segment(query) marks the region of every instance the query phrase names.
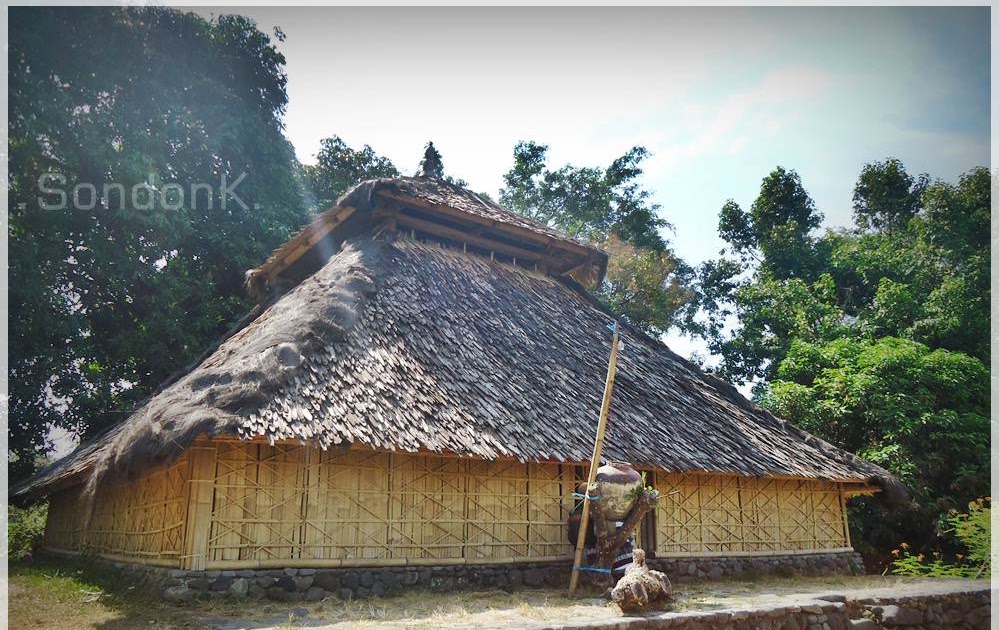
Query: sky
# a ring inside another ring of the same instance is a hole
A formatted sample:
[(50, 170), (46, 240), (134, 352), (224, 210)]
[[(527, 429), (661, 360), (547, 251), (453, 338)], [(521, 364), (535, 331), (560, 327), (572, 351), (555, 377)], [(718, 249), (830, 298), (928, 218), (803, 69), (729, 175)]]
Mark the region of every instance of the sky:
[[(635, 145), (651, 150), (641, 181), (674, 229), (671, 239), (677, 253), (692, 265), (717, 256), (724, 244), (717, 236), (717, 213), (728, 198), (748, 209), (756, 197), (762, 178), (778, 165), (797, 171), (830, 228), (850, 225), (852, 189), (864, 164), (892, 156), (902, 160), (909, 172), (954, 181), (972, 166), (989, 166), (990, 8), (796, 7), (493, 8), (198, 7), (198, 14), (241, 13), (254, 19), (265, 33), (278, 25), (286, 37), (276, 45), (286, 58), (289, 103), (285, 118), (286, 132), (301, 162), (313, 163), (321, 139), (337, 134), (355, 149), (367, 144), (407, 174), (414, 174), (428, 139), (442, 152), (446, 173), (467, 180), (473, 190), (496, 194), (511, 163), (514, 143), (529, 139), (549, 145), (549, 165), (605, 166)], [(682, 354), (704, 349), (702, 344), (671, 335), (667, 343)]]

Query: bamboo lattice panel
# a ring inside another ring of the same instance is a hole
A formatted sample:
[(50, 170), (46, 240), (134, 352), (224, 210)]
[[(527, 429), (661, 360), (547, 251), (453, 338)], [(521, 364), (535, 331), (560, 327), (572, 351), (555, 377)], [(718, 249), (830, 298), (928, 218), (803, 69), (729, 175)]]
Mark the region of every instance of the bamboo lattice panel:
[(67, 550), (82, 550), (83, 541), (83, 517), (85, 513), (80, 498), (81, 487), (77, 486), (57, 492), (49, 497), (49, 502), (44, 539), (45, 547)]
[(297, 445), (277, 445), (273, 447), (254, 443), (218, 442), (213, 504), (209, 537), (210, 560), (236, 560), (252, 558), (297, 559), (302, 539), (304, 488), (306, 473), (304, 462), (306, 447)]
[(835, 549), (847, 546), (846, 523), (841, 501), (841, 489), (836, 483), (807, 480), (791, 480), (696, 474), (659, 474), (657, 478), (657, 487), (663, 496), (656, 511), (658, 554), (739, 553), (778, 553), (791, 551)]
[(45, 542), (48, 547), (107, 555), (163, 564), (177, 564), (182, 551), (186, 513), (186, 486), (189, 463), (185, 455), (169, 466), (153, 470), (133, 482), (104, 481), (93, 500), (93, 513), (88, 528), (86, 522), (88, 509), (87, 502), (83, 496), (84, 486), (76, 486), (53, 495), (50, 501)]
[(219, 442), (208, 562), (293, 560), (396, 561), (402, 559), (463, 559), (476, 560), (533, 557), (567, 557), (571, 551), (566, 540), (565, 520), (572, 505), (573, 468), (550, 464), (524, 464), (508, 461), (490, 462), (449, 457), (358, 451), (323, 451), (295, 445)]

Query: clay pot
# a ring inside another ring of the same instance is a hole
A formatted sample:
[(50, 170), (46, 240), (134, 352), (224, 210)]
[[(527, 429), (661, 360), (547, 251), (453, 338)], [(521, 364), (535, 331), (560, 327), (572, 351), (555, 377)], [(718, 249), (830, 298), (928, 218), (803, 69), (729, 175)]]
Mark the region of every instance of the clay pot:
[(624, 462), (610, 462), (598, 468), (596, 478), (598, 488), (597, 492), (603, 505), (606, 516), (611, 519), (621, 521), (625, 519), (635, 500), (635, 490), (637, 486), (642, 484), (642, 478), (640, 473), (632, 468), (631, 464)]

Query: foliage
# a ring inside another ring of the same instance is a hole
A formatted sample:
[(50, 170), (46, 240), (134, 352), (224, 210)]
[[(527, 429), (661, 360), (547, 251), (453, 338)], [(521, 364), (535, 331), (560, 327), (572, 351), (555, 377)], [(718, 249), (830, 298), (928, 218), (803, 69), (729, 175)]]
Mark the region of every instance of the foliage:
[[(941, 514), (987, 492), (989, 473), (989, 221), (989, 172), (973, 168), (956, 185), (908, 176), (898, 159), (864, 166), (855, 191), (855, 216), (861, 227), (813, 235), (817, 213), (795, 174), (779, 168), (764, 180), (752, 211), (744, 214), (731, 200), (720, 212), (719, 231), (739, 257), (712, 261), (699, 269), (700, 301), (706, 312), (704, 331), (712, 350), (722, 356), (722, 372), (735, 381), (755, 380), (759, 402), (804, 428), (889, 470), (910, 487), (914, 501), (908, 508), (891, 512), (875, 501), (858, 501), (855, 522), (875, 549), (886, 550), (907, 539), (923, 552), (947, 544), (932, 537)], [(739, 323), (730, 333), (724, 328), (734, 315)]]
[(339, 137), (335, 135), (321, 140), (321, 147), (316, 156), (316, 164), (303, 166), (305, 178), (315, 196), (318, 210), (324, 210), (333, 205), (338, 198), (354, 185), (364, 180), (385, 177), (397, 177), (400, 173), (388, 158), (377, 155), (367, 143), (359, 150), (352, 149)]
[(420, 162), (417, 173), (422, 176), (430, 177), (441, 180), (456, 186), (464, 188), (468, 187), (468, 182), (462, 179), (453, 177), (444, 173), (443, 157), (439, 151), (434, 147), (433, 142), (429, 142), (425, 145), (424, 157)]
[(518, 142), (514, 149), (514, 167), (503, 176), (505, 185), (500, 192), (500, 203), (520, 213), (558, 228), (571, 235), (599, 242), (614, 234), (638, 247), (664, 251), (668, 249), (668, 241), (662, 236), (662, 230), (671, 226), (658, 216), (660, 205), (650, 202), (651, 193), (641, 188), (635, 180), (642, 174), (639, 164), (650, 154), (644, 147), (634, 147), (606, 168), (565, 166), (557, 170), (551, 170), (546, 166), (547, 146), (531, 142)]
[(41, 544), (44, 535), (47, 512), (47, 503), (43, 502), (24, 508), (8, 504), (8, 558), (18, 559), (30, 553)]
[(932, 553), (932, 560), (928, 560), (924, 554), (915, 554), (910, 551), (908, 544), (904, 543), (892, 551), (893, 560), (891, 566), (892, 573), (899, 575), (943, 577), (947, 576), (976, 578), (981, 577), (990, 577), (991, 545), (991, 498), (987, 497), (970, 502), (966, 513), (958, 513), (955, 509), (942, 521), (950, 528), (945, 532), (952, 534), (966, 550), (966, 554), (956, 554), (953, 561), (945, 561), (939, 552)]
[(641, 472), (642, 481), (638, 483), (627, 493), (623, 497), (633, 502), (640, 497), (644, 497), (651, 504), (656, 504), (661, 496), (660, 491), (653, 486), (648, 484), (647, 475), (646, 471)]
[(981, 568), (987, 575), (990, 571), (991, 555), (991, 497), (985, 497), (968, 503), (969, 510), (965, 513), (958, 513), (955, 509), (944, 521), (952, 529), (948, 530), (957, 538), (968, 551), (967, 561)]
[(906, 229), (908, 223), (919, 211), (922, 197), (929, 184), (929, 176), (924, 174), (916, 178), (911, 177), (905, 170), (901, 161), (896, 158), (888, 158), (884, 161), (865, 165), (859, 177), (853, 194), (854, 219), (859, 229), (890, 233)]
[[(732, 380), (772, 379), (793, 338), (814, 342), (852, 335), (870, 338), (892, 336), (918, 341), (932, 347), (964, 352), (985, 361), (989, 358), (989, 170), (974, 169), (962, 177), (957, 187), (938, 181), (923, 188), (923, 208), (900, 229), (887, 233), (864, 230), (830, 231), (819, 237), (801, 231), (802, 222), (813, 226), (816, 213), (808, 214), (807, 194), (796, 189), (797, 176), (778, 168), (764, 182), (752, 213), (742, 213), (731, 200), (722, 210), (718, 229), (739, 256), (736, 260), (724, 258), (703, 264), (698, 271), (701, 306), (705, 309), (705, 333), (712, 351), (723, 358), (722, 372)], [(875, 218), (901, 204), (892, 201), (891, 190), (876, 191), (869, 176), (864, 184), (865, 212)], [(775, 204), (780, 208), (797, 205), (797, 211), (756, 211), (773, 206), (775, 187), (790, 201)], [(724, 327), (733, 315), (739, 319), (739, 327), (727, 335)], [(756, 231), (764, 223), (770, 231), (766, 236)], [(890, 209), (879, 212), (876, 204), (883, 204)], [(896, 194), (913, 195), (911, 188)], [(899, 163), (900, 178), (907, 177)]]
[(419, 171), (422, 175), (438, 179), (442, 179), (444, 175), (443, 164), (443, 160), (441, 154), (434, 146), (432, 142), (428, 142), (425, 146), (424, 158), (420, 161)]
[(230, 321), (250, 307), (242, 291), (243, 275), (308, 219), (298, 167), (280, 122), (286, 105), (284, 59), (250, 19), (226, 14), (210, 21), (172, 9), (125, 7), (57, 8), (17, 7), (10, 11), (9, 117), (10, 131), (9, 251), (10, 323), (10, 466), (13, 480), (30, 472), (52, 424), (87, 437), (116, 422), (158, 384), (224, 334)]
[(818, 345), (796, 340), (780, 365), (777, 377), (762, 396), (761, 402), (782, 417), (791, 419), (798, 425), (889, 470), (910, 488), (915, 503), (896, 514), (885, 514), (875, 505), (868, 506), (869, 514), (891, 530), (876, 529), (867, 533), (868, 540), (890, 549), (899, 539), (914, 541), (922, 547), (930, 543), (938, 516), (960, 502), (988, 491), (989, 467), (989, 371), (980, 361), (964, 354), (941, 349), (931, 350), (921, 343), (890, 337), (873, 340), (843, 338)]
[(797, 173), (778, 167), (762, 180), (760, 193), (747, 214), (731, 199), (722, 207), (719, 220), (719, 234), (745, 262), (750, 260), (758, 262), (762, 271), (777, 279), (811, 278), (815, 270), (815, 243), (810, 233), (821, 224), (822, 216), (815, 208), (814, 203), (803, 187)]
[(651, 194), (636, 182), (642, 171), (639, 165), (649, 154), (643, 147), (634, 147), (605, 168), (565, 166), (553, 171), (546, 164), (548, 147), (532, 142), (519, 142), (514, 149), (514, 165), (504, 176), (505, 185), (500, 192), (500, 202), (519, 213), (558, 228), (573, 236), (590, 240), (610, 254), (607, 277), (596, 293), (597, 297), (633, 324), (654, 333), (662, 333), (674, 326), (685, 327), (692, 325), (696, 295), (691, 288), (693, 270), (672, 251), (663, 233), (670, 225), (658, 216), (660, 205), (651, 202)]
[(604, 282), (595, 290), (595, 295), (615, 312), (621, 315), (628, 321), (653, 332), (662, 333), (680, 322), (680, 317), (692, 315), (691, 307), (697, 296), (688, 284), (692, 279), (691, 269), (668, 251), (636, 247), (611, 234), (607, 239), (597, 245), (610, 255)]

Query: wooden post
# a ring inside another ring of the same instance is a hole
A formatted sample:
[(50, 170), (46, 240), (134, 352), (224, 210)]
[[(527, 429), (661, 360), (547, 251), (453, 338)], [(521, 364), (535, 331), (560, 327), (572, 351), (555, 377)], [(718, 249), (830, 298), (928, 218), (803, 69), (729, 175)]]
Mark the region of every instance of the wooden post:
[(189, 570), (204, 570), (207, 559), (209, 542), (217, 452), (215, 447), (197, 447), (190, 448), (191, 464), (190, 487), (184, 545), (184, 567)]
[(847, 512), (846, 494), (842, 483), (837, 483), (837, 489), (839, 493), (841, 512), (841, 518), (844, 532), (845, 546), (852, 548), (851, 538)]
[(577, 587), (580, 567), (584, 556), (589, 520), (590, 503), (589, 494), (589, 488), (595, 481), (597, 470), (599, 466), (616, 373), (619, 333), (616, 321), (613, 325), (613, 335), (608, 370), (605, 383), (605, 387), (588, 477), (581, 516), (580, 527), (576, 545), (573, 568), (570, 580), (569, 595), (573, 595)]

